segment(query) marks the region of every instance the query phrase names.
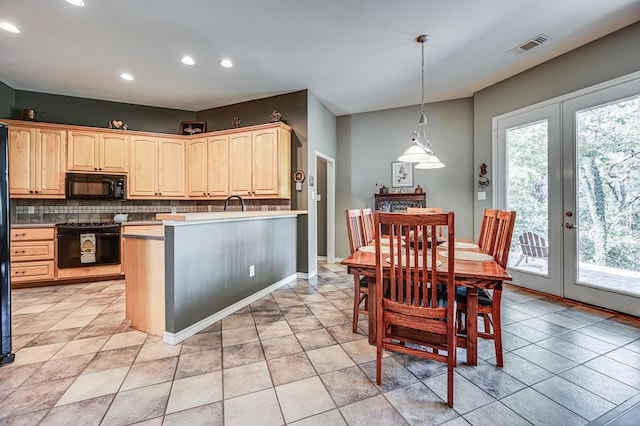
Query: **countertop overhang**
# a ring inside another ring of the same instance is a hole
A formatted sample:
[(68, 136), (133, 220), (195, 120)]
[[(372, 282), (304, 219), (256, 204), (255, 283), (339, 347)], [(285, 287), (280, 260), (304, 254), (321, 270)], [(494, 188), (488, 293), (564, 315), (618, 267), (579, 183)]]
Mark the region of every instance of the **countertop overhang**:
[(208, 222), (231, 221), (244, 220), (271, 219), (295, 216), (307, 214), (307, 210), (283, 210), (281, 211), (239, 211), (217, 212), (185, 213), (159, 213), (155, 216), (157, 220), (162, 220), (165, 225), (169, 224), (176, 225), (198, 222)]

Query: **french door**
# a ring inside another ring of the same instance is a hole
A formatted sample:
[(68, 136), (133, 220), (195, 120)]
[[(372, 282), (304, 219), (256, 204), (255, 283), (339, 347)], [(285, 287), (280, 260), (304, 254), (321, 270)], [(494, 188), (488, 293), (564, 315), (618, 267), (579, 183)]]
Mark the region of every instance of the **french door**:
[(497, 119), (497, 206), (518, 211), (508, 268), (514, 278), (514, 284), (634, 315), (640, 315), (640, 78), (567, 98), (551, 104)]

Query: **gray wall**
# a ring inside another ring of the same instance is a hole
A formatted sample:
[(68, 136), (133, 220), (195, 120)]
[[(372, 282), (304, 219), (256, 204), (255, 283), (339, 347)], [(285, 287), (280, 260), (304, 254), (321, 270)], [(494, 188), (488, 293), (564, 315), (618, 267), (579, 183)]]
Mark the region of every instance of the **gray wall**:
[(0, 82), (0, 118), (10, 118), (12, 114), (15, 101), (15, 90), (9, 86), (2, 82)]
[(337, 121), (335, 116), (313, 93), (308, 92), (308, 136), (309, 145), (306, 159), (309, 170), (308, 176), (303, 185), (303, 193), (308, 197), (308, 216), (309, 226), (307, 227), (308, 237), (308, 245), (309, 249), (308, 258), (310, 274), (314, 274), (316, 270), (317, 243), (316, 239), (317, 201), (311, 199), (311, 193), (318, 191), (315, 186), (310, 188), (310, 178), (312, 175), (315, 181), (317, 176), (315, 159), (316, 151), (334, 159), (337, 157)]
[[(493, 172), (492, 155), (492, 118), (511, 111), (588, 87), (640, 70), (640, 22), (639, 22), (572, 51), (478, 92), (474, 96), (474, 147), (473, 170), (478, 172), (482, 163), (487, 163), (489, 173)], [(487, 189), (487, 201), (474, 201), (475, 235), (479, 232), (483, 210), (492, 206), (492, 197), (495, 181)], [(474, 189), (476, 184), (477, 173), (473, 173)]]
[[(296, 272), (296, 218), (282, 218), (264, 219), (169, 226), (165, 230), (165, 283), (166, 331), (176, 333), (261, 290), (291, 275)], [(249, 277), (250, 265), (255, 265), (255, 277)]]
[[(349, 253), (344, 212), (347, 208), (373, 207), (373, 194), (379, 189), (374, 185), (381, 182), (391, 189), (391, 165), (409, 145), (413, 130), (418, 130), (419, 106), (406, 107), (338, 117), (338, 150), (336, 212), (336, 257), (341, 258), (347, 257)], [(456, 235), (462, 238), (472, 238), (473, 189), (470, 184), (475, 173), (471, 166), (473, 162), (473, 99), (467, 98), (424, 105), (428, 120), (427, 133), (436, 154), (447, 167), (433, 170), (413, 170), (414, 186), (420, 184), (426, 193), (427, 206), (439, 207), (456, 212)], [(405, 188), (411, 192), (414, 188)]]
[(195, 112), (122, 103), (26, 91), (15, 90), (15, 102), (11, 115), (5, 118), (21, 119), (21, 111), (28, 108), (47, 113), (38, 115), (38, 121), (44, 122), (105, 128), (110, 120), (120, 120), (129, 125), (129, 130), (147, 131), (174, 134), (179, 134), (180, 121), (193, 121), (197, 117)]

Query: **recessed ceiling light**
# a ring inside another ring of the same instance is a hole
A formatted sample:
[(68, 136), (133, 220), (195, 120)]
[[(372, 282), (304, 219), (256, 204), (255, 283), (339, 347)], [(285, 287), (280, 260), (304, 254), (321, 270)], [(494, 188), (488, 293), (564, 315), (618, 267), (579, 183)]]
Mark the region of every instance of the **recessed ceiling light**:
[(0, 21), (0, 28), (6, 31), (13, 33), (20, 33), (20, 31), (15, 25), (5, 21)]
[(219, 63), (222, 67), (229, 68), (231, 68), (233, 65), (232, 61), (229, 59), (226, 58), (221, 60), (220, 59)]
[(135, 80), (134, 79), (134, 78), (131, 74), (127, 73), (122, 73), (121, 75), (120, 73), (120, 78), (124, 80), (131, 81)]
[(85, 5), (86, 4), (84, 0), (65, 0), (70, 4), (80, 7)]
[(188, 65), (194, 65), (195, 63), (194, 59), (190, 56), (183, 56), (180, 60), (183, 64)]

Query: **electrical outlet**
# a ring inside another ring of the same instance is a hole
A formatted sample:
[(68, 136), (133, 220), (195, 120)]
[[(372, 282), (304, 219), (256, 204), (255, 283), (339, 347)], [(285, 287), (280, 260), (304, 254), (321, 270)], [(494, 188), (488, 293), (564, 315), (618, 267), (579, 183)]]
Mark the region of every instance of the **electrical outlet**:
[(249, 276), (251, 277), (255, 276), (255, 265), (250, 265)]
[(35, 212), (35, 206), (28, 206), (28, 214), (34, 214)]

